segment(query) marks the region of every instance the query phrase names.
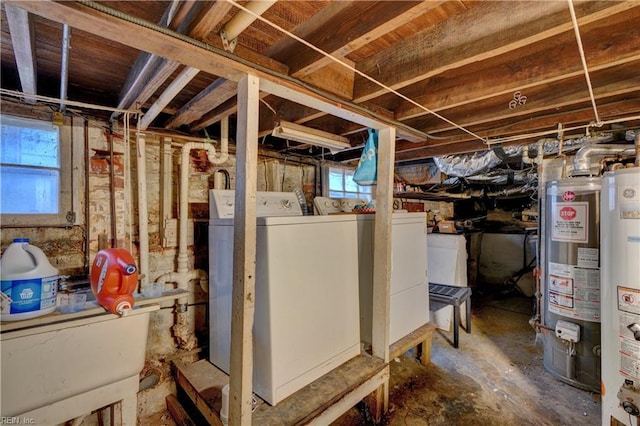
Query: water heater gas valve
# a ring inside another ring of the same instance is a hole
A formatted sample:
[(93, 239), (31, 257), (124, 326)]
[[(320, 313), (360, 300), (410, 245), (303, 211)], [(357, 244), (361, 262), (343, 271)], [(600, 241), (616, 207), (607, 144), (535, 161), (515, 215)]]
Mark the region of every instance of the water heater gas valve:
[(624, 384), (623, 384), (618, 392), (617, 396), (624, 411), (631, 415), (631, 416), (640, 417), (640, 389), (636, 388), (631, 380), (625, 380)]
[(555, 328), (556, 337), (560, 338), (569, 342), (576, 343), (580, 341), (580, 326), (577, 324), (561, 320), (557, 320)]

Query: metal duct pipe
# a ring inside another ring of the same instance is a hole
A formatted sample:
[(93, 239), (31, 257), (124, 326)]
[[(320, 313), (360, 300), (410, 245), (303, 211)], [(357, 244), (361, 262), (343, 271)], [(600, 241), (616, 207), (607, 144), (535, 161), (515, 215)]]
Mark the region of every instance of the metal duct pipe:
[(593, 174), (591, 171), (592, 159), (595, 157), (603, 157), (615, 155), (634, 155), (637, 148), (632, 145), (614, 144), (616, 145), (592, 145), (584, 147), (577, 151), (574, 160), (574, 167), (573, 176), (588, 176)]
[[(61, 68), (60, 98), (64, 101), (67, 99), (68, 79), (68, 68), (69, 56), (71, 33), (71, 29), (66, 23), (63, 27), (62, 49)], [(63, 102), (60, 104), (59, 111), (64, 112), (67, 105)]]

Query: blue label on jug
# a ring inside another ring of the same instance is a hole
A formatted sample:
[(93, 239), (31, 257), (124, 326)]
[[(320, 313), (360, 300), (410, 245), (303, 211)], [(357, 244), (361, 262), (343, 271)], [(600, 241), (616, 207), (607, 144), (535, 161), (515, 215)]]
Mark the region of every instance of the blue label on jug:
[(54, 307), (56, 303), (57, 285), (57, 277), (46, 277), (21, 280), (13, 280), (1, 281), (1, 290), (4, 295), (2, 302), (2, 313), (15, 314), (34, 312), (44, 309)]

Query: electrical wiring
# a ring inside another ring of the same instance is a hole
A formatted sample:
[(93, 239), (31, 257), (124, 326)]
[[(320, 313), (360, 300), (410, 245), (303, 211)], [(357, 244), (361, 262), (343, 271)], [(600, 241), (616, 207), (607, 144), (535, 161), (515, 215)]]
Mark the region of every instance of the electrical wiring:
[(582, 63), (585, 77), (589, 92), (590, 98), (593, 108), (597, 125), (600, 121), (592, 85), (589, 73), (582, 41), (579, 29), (579, 27), (575, 11), (574, 9), (573, 0), (568, 0), (569, 9), (571, 16), (575, 34)]
[(58, 104), (63, 102), (67, 105), (90, 109), (106, 111), (124, 113), (142, 114), (141, 110), (122, 109), (82, 102), (73, 101), (66, 99), (57, 98), (32, 94), (26, 94), (22, 92), (1, 88), (0, 89), (0, 94), (20, 98), (32, 98), (40, 101)]

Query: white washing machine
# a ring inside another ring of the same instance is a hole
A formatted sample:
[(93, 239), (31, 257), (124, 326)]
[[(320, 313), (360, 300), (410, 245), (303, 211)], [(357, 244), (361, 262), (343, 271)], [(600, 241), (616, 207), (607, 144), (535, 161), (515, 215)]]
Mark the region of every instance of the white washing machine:
[[(390, 287), (390, 319), (389, 340), (392, 344), (429, 321), (429, 307), (427, 271), (427, 242), (426, 213), (409, 213), (405, 211), (395, 211), (392, 216), (392, 267)], [(356, 214), (358, 225), (360, 304), (360, 333), (362, 341), (368, 346), (372, 343), (373, 268), (375, 214)], [(316, 197), (313, 202), (320, 214), (334, 214), (343, 211), (341, 200), (324, 197)]]
[[(273, 405), (360, 353), (357, 226), (355, 217), (351, 215), (325, 216), (303, 216), (294, 193), (259, 192), (257, 198), (257, 225), (256, 280), (254, 333), (254, 392)], [(232, 277), (234, 191), (210, 190), (209, 258), (210, 270), (210, 362), (229, 374)]]

